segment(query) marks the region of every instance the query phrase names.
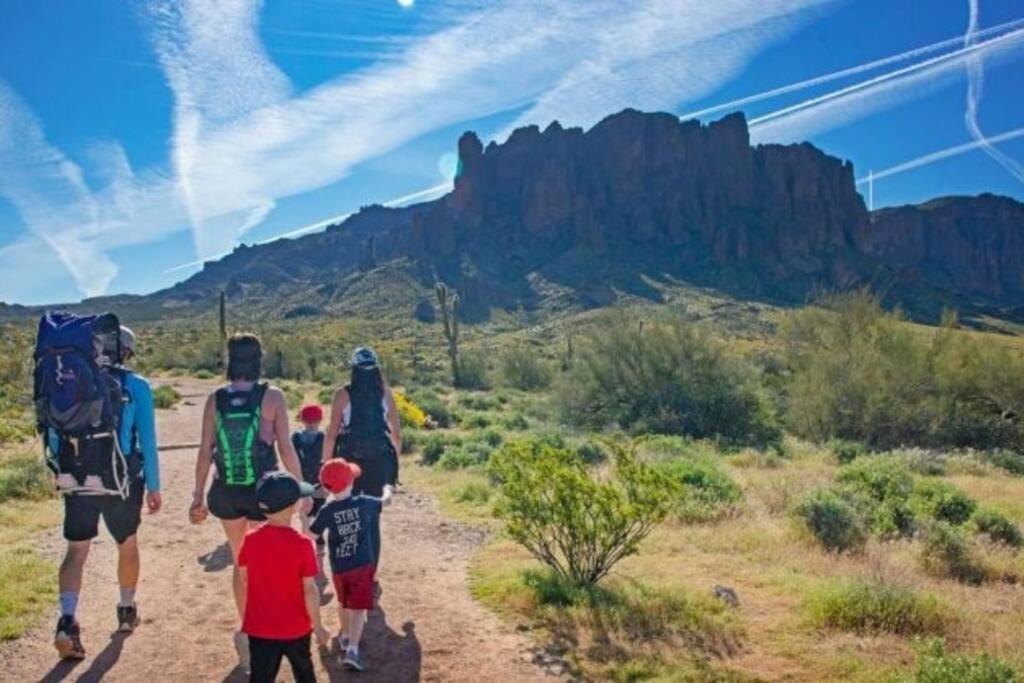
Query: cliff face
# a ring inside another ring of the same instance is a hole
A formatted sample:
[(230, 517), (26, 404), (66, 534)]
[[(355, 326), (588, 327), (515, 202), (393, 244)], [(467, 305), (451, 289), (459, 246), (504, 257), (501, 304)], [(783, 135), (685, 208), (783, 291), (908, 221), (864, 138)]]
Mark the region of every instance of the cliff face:
[(535, 127), (516, 130), (505, 144), (483, 147), (475, 135), (467, 132), (458, 143), (462, 171), (452, 194), (414, 228), (413, 243), (416, 251), (450, 257), (479, 245), (494, 245), (525, 267), (541, 265), (566, 249), (580, 248), (621, 259), (644, 251), (671, 252), (681, 263), (715, 267), (756, 265), (771, 273), (820, 271), (822, 253), (853, 247), (855, 235), (867, 225), (868, 213), (854, 188), (852, 167), (807, 145), (750, 147), (746, 121), (738, 113), (706, 126), (665, 114), (645, 114), (629, 110), (608, 118), (586, 133), (552, 124), (542, 133)]
[(874, 214), (863, 243), (866, 252), (894, 268), (905, 277), (919, 279), (979, 300), (1019, 306), (1024, 303), (1024, 205), (1008, 198), (985, 194), (977, 197), (950, 197), (938, 199), (920, 205), (881, 210)]

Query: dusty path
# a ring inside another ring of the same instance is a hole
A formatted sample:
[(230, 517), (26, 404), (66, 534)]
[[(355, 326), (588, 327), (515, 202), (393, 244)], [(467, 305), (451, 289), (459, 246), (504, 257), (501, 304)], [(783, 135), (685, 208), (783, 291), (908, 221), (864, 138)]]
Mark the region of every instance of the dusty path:
[[(143, 557), (143, 573), (137, 598), (144, 623), (128, 637), (113, 634), (116, 597), (115, 548), (104, 530), (91, 550), (79, 612), (88, 659), (78, 663), (58, 663), (51, 644), (53, 620), (48, 618), (28, 635), (0, 649), (0, 681), (218, 681), (247, 679), (237, 668), (231, 637), (237, 624), (230, 592), (231, 563), (219, 524), (212, 518), (197, 528), (186, 521), (193, 478), (194, 449), (162, 452), (162, 473), (165, 507), (157, 516), (145, 516), (139, 534)], [(342, 670), (336, 654), (318, 663), (320, 680), (437, 681), (529, 681), (546, 677), (529, 662), (529, 645), (518, 636), (505, 631), (494, 617), (473, 602), (466, 585), (467, 558), (480, 537), (472, 530), (442, 521), (431, 498), (406, 489), (385, 513), (381, 580), (384, 591), (379, 610), (372, 613), (363, 647), (371, 672), (357, 676)], [(181, 381), (184, 403), (172, 411), (161, 411), (158, 418), (161, 444), (196, 443), (203, 398), (212, 385), (208, 382)], [(338, 622), (332, 587), (327, 586), (324, 595), (327, 627), (336, 633)], [(63, 545), (57, 528), (45, 539), (46, 552), (58, 557)], [(285, 664), (280, 680), (293, 680)]]

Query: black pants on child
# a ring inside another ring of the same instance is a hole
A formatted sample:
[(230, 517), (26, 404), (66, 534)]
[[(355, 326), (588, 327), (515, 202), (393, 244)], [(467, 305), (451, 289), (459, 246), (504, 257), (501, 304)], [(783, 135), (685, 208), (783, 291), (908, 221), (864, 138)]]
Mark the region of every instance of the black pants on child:
[(296, 683), (314, 683), (316, 679), (311, 652), (311, 633), (292, 640), (275, 640), (258, 638), (249, 636), (250, 668), (250, 682), (255, 683), (274, 683), (281, 665), (282, 658), (286, 658), (290, 663)]

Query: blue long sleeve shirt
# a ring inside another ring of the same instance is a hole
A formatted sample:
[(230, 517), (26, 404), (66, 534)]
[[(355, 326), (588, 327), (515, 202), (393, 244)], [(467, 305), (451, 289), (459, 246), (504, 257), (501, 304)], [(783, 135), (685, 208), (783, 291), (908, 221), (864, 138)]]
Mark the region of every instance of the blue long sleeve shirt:
[[(126, 456), (134, 452), (139, 452), (143, 463), (143, 473), (147, 491), (156, 492), (160, 490), (160, 474), (155, 422), (155, 411), (152, 392), (148, 381), (130, 371), (124, 371), (124, 384), (123, 389), (128, 396), (123, 406), (118, 441), (122, 451)], [(49, 434), (49, 446), (55, 453), (59, 447), (59, 438), (52, 429)]]

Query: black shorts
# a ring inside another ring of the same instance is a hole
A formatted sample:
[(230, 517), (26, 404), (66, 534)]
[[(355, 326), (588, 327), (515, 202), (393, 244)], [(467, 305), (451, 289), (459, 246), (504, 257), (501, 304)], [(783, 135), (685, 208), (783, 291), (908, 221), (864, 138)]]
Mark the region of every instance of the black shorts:
[(141, 513), (145, 485), (143, 480), (137, 479), (130, 482), (128, 499), (123, 499), (115, 495), (63, 495), (65, 509), (63, 531), (65, 539), (69, 541), (89, 541), (96, 537), (99, 531), (99, 522), (101, 515), (107, 529), (117, 544), (121, 544), (136, 533), (141, 522)]
[(215, 517), (222, 520), (233, 520), (243, 518), (253, 521), (263, 521), (267, 518), (258, 510), (255, 492), (255, 485), (243, 486), (227, 485), (221, 479), (215, 478), (207, 494), (207, 506), (211, 514)]

